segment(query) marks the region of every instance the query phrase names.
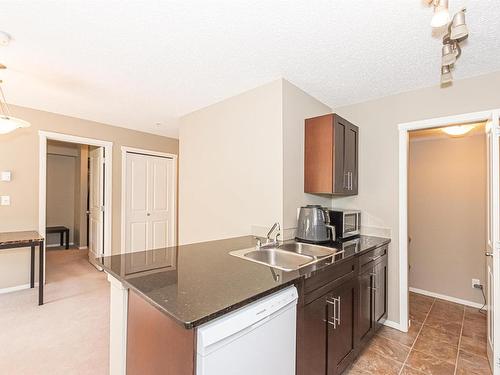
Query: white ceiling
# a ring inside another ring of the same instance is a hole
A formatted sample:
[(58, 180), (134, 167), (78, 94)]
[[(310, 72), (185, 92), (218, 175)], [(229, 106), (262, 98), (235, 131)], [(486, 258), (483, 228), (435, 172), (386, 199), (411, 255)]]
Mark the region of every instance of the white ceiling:
[[(441, 40), (433, 35), (429, 25), (432, 12), (421, 0), (359, 0), (289, 1), (267, 0), (188, 0), (166, 1), (57, 0), (53, 1), (3, 0), (0, 4), (0, 29), (11, 34), (15, 39), (8, 47), (0, 48), (0, 61), (10, 68), (2, 76), (8, 101), (20, 105), (170, 136), (177, 136), (177, 117), (280, 77), (284, 77), (330, 106), (336, 107), (414, 89), (438, 84)], [(500, 70), (500, 50), (498, 40), (500, 25), (500, 8), (497, 0), (450, 0), (452, 11), (467, 4), (467, 18), (471, 34), (455, 72), (455, 78), (459, 79)]]

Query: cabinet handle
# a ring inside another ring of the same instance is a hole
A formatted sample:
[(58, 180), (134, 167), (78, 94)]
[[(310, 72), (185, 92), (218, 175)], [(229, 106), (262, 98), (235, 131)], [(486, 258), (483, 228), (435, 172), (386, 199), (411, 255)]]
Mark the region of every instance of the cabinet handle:
[[(343, 177), (343, 187), (344, 189), (348, 189), (349, 179), (349, 174), (348, 172), (344, 172)], [(347, 186), (346, 183), (346, 174), (347, 176)]]
[(341, 323), (341, 298), (340, 296), (335, 300), (337, 300), (338, 306), (338, 317), (335, 317), (336, 320), (337, 318), (337, 322), (339, 326)]
[[(337, 328), (337, 319), (336, 315), (337, 313), (336, 304), (336, 300), (335, 298), (331, 299), (331, 300), (327, 298), (326, 303), (327, 301), (327, 317), (326, 322), (334, 327), (332, 328), (335, 329)], [(333, 320), (331, 321), (330, 322), (329, 311), (329, 305), (332, 305), (333, 307)]]
[(353, 176), (352, 172), (349, 172), (349, 177), (350, 175), (349, 182), (349, 190), (352, 190), (353, 188)]
[(374, 261), (382, 257), (384, 255), (381, 255), (371, 258), (371, 261)]

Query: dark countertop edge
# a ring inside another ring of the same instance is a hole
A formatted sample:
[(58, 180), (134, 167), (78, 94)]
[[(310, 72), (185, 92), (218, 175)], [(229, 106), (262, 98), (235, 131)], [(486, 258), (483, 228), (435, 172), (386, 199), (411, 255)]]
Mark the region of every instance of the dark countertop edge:
[[(302, 279), (313, 276), (324, 271), (330, 267), (338, 264), (343, 261), (352, 258), (348, 257), (339, 261), (307, 274), (301, 275), (294, 279), (270, 289), (264, 291), (240, 301), (220, 310), (214, 312), (199, 319), (188, 322), (181, 320), (136, 288), (114, 272), (101, 264), (101, 267), (109, 274), (115, 278), (142, 297), (146, 301), (161, 312), (171, 318), (186, 329), (193, 329), (201, 325), (242, 307), (259, 299), (292, 285), (297, 284)], [(355, 258), (367, 252), (379, 247), (384, 246), (390, 243), (391, 239), (382, 237), (372, 236), (366, 236), (369, 237), (381, 238), (383, 241), (367, 248), (360, 252), (353, 255)]]

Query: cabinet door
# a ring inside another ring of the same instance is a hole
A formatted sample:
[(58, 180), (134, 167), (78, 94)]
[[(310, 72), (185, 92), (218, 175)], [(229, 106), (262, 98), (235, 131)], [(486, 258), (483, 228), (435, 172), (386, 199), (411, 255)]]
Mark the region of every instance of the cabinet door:
[(347, 173), (347, 190), (348, 194), (358, 194), (358, 128), (350, 123), (349, 125), (345, 127), (345, 134), (344, 157), (344, 163), (345, 173)]
[(374, 266), (374, 275), (375, 273), (374, 282), (374, 318), (377, 325), (382, 319), (386, 318), (387, 314), (387, 256), (384, 256), (383, 260)]
[(355, 278), (344, 283), (329, 293), (327, 317), (328, 321), (327, 326), (327, 375), (333, 375), (340, 374), (343, 370), (351, 364), (356, 354), (356, 350), (357, 294), (357, 279)]
[(333, 161), (334, 175), (334, 183), (333, 192), (336, 194), (348, 194), (348, 175), (347, 171), (345, 167), (345, 141), (347, 129), (347, 122), (339, 121), (337, 116), (335, 116), (334, 123), (334, 144), (333, 155), (334, 163)]
[(297, 375), (326, 375), (326, 332), (326, 297), (325, 295), (299, 309), (298, 313), (297, 340)]
[(367, 340), (373, 332), (374, 324), (374, 313), (373, 309), (374, 301), (373, 285), (374, 277), (374, 272), (373, 268), (369, 268), (364, 273), (359, 276), (359, 298), (358, 321), (358, 337), (359, 341)]

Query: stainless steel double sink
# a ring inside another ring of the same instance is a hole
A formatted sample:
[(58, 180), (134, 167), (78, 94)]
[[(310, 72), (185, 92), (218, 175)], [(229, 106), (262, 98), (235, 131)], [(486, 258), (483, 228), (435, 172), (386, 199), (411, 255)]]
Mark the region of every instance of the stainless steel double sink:
[(293, 271), (310, 265), (314, 263), (336, 255), (340, 252), (336, 249), (318, 245), (293, 242), (285, 242), (276, 246), (269, 247), (265, 245), (260, 248), (251, 248), (240, 250), (231, 251), (229, 254), (236, 257), (285, 271)]

